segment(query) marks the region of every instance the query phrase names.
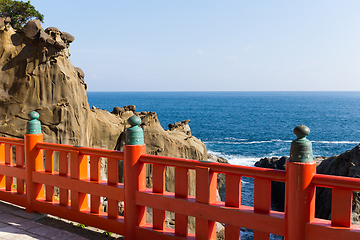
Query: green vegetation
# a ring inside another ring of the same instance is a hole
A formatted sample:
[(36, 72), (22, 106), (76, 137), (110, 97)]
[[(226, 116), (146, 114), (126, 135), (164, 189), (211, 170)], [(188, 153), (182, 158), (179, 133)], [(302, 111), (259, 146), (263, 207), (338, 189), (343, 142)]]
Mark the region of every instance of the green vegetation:
[(113, 234), (111, 232), (105, 231), (102, 233), (105, 234), (107, 236), (111, 236)]
[(88, 226), (84, 224), (78, 223), (76, 226), (80, 228), (84, 228), (88, 227)]
[(30, 3), (30, 1), (25, 2), (21, 1), (7, 0), (0, 0), (0, 16), (4, 17), (8, 17), (12, 18), (10, 24), (15, 28), (22, 28), (29, 20), (34, 19), (39, 19), (42, 23), (44, 19), (44, 15), (37, 11)]

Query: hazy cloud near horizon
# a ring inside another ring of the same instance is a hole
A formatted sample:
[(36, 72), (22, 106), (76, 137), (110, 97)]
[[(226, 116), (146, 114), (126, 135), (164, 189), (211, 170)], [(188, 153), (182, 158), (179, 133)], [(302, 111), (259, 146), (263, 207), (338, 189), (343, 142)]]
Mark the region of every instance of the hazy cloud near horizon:
[(31, 4), (45, 16), (44, 28), (54, 26), (75, 36), (75, 41), (70, 45), (71, 61), (74, 65), (83, 69), (89, 91), (225, 91), (229, 90), (238, 91), (360, 91), (360, 33), (359, 29), (360, 17), (360, 1), (355, 0), (343, 1), (328, 0), (292, 2), (286, 1), (235, 1), (189, 1), (175, 2), (162, 0), (150, 1), (105, 1), (100, 4), (98, 1), (77, 1), (63, 0), (61, 5), (54, 1), (42, 0), (32, 0)]

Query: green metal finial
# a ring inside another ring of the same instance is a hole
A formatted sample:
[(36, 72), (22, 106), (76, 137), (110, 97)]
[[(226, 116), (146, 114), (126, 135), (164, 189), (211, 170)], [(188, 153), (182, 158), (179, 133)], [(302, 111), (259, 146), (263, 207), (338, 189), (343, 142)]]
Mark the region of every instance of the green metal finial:
[(35, 112), (37, 111), (34, 111), (30, 112), (28, 116), (29, 116), (31, 120), (27, 122), (27, 125), (26, 134), (41, 134), (41, 125), (40, 121), (36, 120), (39, 118), (39, 113)]
[(290, 157), (289, 161), (294, 162), (312, 162), (313, 160), (312, 147), (312, 143), (305, 137), (310, 133), (310, 129), (306, 126), (302, 124), (294, 128), (294, 133), (297, 137), (297, 139), (291, 142)]
[(135, 115), (134, 115), (128, 119), (128, 123), (132, 126), (126, 130), (126, 139), (125, 144), (128, 145), (140, 145), (144, 144), (144, 136), (142, 128), (138, 126), (141, 124), (141, 118)]

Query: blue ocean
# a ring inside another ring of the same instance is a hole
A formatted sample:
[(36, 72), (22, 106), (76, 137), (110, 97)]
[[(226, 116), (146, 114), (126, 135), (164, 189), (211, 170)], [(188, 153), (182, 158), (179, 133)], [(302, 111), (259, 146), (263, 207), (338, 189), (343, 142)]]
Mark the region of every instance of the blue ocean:
[[(313, 143), (313, 156), (333, 156), (351, 149), (360, 143), (360, 92), (88, 92), (89, 105), (110, 111), (117, 106), (135, 105), (138, 111), (152, 111), (157, 113), (160, 122), (165, 130), (169, 124), (188, 119), (192, 120), (189, 124), (193, 135), (201, 140), (206, 144), (208, 152), (226, 158), (233, 164), (251, 166), (262, 157), (274, 157), (289, 156), (290, 144), (296, 137), (293, 133), (293, 129), (298, 125), (303, 124), (309, 127), (311, 132), (307, 138)], [(242, 204), (252, 205), (252, 178), (243, 178)], [(251, 233), (243, 229), (245, 239), (251, 239)]]

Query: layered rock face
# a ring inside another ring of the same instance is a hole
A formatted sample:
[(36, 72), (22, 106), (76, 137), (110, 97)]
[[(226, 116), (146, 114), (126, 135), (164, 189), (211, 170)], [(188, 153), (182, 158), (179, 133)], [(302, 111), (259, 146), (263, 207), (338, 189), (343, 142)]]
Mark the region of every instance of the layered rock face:
[[(327, 158), (323, 157), (315, 158), (317, 167), (316, 172), (322, 174), (360, 178), (360, 144), (351, 150), (344, 152), (344, 153)], [(330, 188), (325, 188), (317, 187), (316, 192), (316, 198), (315, 217), (326, 219), (331, 219), (331, 208), (332, 192)], [(285, 191), (285, 184), (280, 182), (272, 182), (271, 196), (272, 204), (275, 210), (282, 211), (284, 210)], [(271, 168), (285, 170), (286, 168), (286, 161), (289, 157), (284, 157), (280, 158), (263, 158), (254, 165), (260, 167)], [(360, 219), (360, 192), (353, 192), (353, 201), (352, 206), (353, 214), (352, 213), (353, 223), (358, 223)]]
[[(39, 20), (32, 20), (21, 30), (14, 30), (8, 23), (0, 31), (0, 63), (1, 68), (0, 75), (1, 82), (0, 89), (0, 134), (16, 137), (23, 137), (29, 112), (35, 110), (39, 113), (45, 141), (67, 144), (100, 147), (106, 147), (115, 146), (117, 138), (124, 127), (116, 117), (108, 113), (98, 118), (90, 109), (88, 104), (83, 72), (72, 65), (69, 59), (70, 54), (68, 48), (74, 37), (55, 28), (42, 29)], [(114, 128), (110, 132), (110, 126)]]
[[(5, 19), (0, 18), (0, 113), (0, 135), (20, 138), (24, 137), (29, 112), (34, 110), (39, 113), (44, 137), (44, 141), (65, 144), (112, 149), (121, 145), (121, 136), (127, 126), (126, 120), (135, 113), (136, 107), (132, 105), (114, 109), (113, 113), (95, 107), (90, 109), (87, 98), (86, 87), (84, 80), (85, 74), (81, 69), (73, 66), (70, 61), (69, 45), (76, 39), (70, 34), (61, 31), (54, 27), (43, 29), (38, 20), (31, 20), (20, 30), (14, 30)], [(178, 130), (166, 131), (161, 127), (155, 113), (142, 112), (137, 114), (142, 118), (142, 126), (145, 132), (145, 141), (147, 145), (147, 152), (153, 154), (202, 160), (206, 159), (206, 147), (201, 141), (191, 135), (187, 124), (187, 133)], [(106, 170), (106, 165), (102, 165), (103, 169)]]

